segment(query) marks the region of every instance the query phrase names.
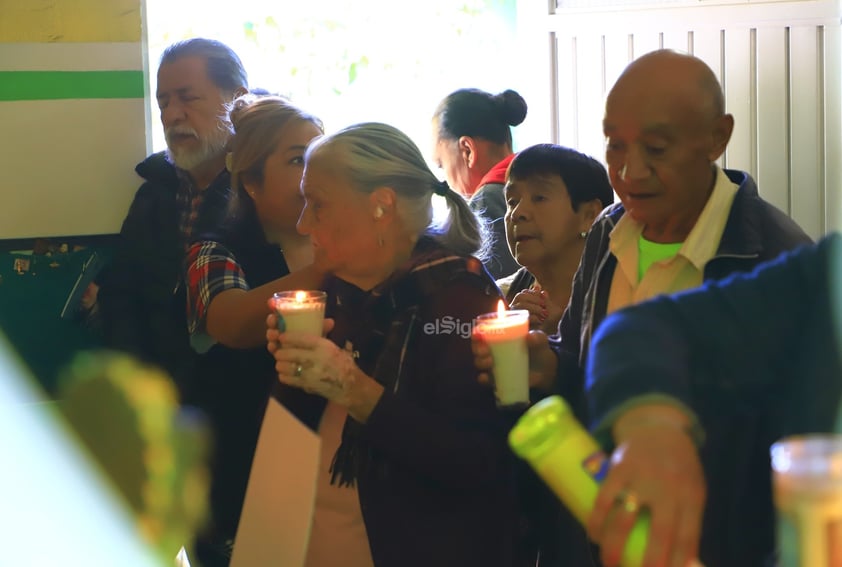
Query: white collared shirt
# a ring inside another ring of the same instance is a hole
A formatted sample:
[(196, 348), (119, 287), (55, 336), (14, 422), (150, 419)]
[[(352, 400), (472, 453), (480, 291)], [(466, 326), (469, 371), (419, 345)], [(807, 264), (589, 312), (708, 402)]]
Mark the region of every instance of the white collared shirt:
[(638, 245), (644, 226), (629, 215), (624, 215), (610, 233), (609, 249), (618, 261), (611, 285), (607, 313), (649, 299), (658, 295), (690, 289), (701, 285), (705, 266), (716, 254), (738, 187), (730, 180), (722, 169), (716, 166), (716, 181), (712, 192), (693, 228), (675, 256), (653, 263), (642, 277), (638, 278), (638, 266), (639, 258)]

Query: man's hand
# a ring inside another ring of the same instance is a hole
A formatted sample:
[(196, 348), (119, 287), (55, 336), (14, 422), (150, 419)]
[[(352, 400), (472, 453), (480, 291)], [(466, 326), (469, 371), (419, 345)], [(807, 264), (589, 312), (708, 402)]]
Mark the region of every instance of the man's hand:
[(618, 566), (629, 533), (642, 509), (647, 509), (651, 519), (651, 530), (642, 567), (685, 567), (696, 564), (706, 492), (704, 476), (696, 447), (686, 428), (689, 420), (673, 406), (651, 405), (634, 408), (619, 420), (614, 430), (617, 447), (611, 458), (612, 465), (602, 486), (587, 526), (590, 537), (600, 545), (603, 563), (607, 567)]

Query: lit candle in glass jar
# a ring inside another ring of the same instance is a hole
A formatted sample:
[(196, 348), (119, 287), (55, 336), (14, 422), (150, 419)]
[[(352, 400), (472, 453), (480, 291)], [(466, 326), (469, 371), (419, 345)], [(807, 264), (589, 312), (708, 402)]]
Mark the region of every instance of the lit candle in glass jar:
[(278, 329), (282, 332), (292, 331), (322, 336), (326, 297), (326, 293), (322, 291), (300, 291), (289, 291), (274, 293), (273, 302), (278, 321)]
[(777, 529), (780, 566), (833, 567), (842, 565), (842, 435), (811, 434), (785, 438), (772, 445), (771, 451), (773, 475), (774, 499), (778, 516)]
[(494, 363), (493, 372), (494, 388), (498, 406), (509, 406), (529, 403), (529, 388), (528, 381), (529, 363), (526, 339), (529, 328), (529, 312), (525, 310), (507, 310), (504, 302), (500, 299), (497, 312), (480, 315), (477, 319), (476, 332), (489, 346)]

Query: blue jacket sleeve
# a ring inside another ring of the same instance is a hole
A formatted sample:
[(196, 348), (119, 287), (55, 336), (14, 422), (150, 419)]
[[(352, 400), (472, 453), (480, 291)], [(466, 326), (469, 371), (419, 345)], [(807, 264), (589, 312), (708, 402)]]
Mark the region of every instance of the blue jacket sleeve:
[(668, 396), (693, 409), (701, 398), (715, 401), (725, 413), (745, 404), (755, 404), (776, 386), (775, 381), (798, 371), (795, 363), (805, 339), (821, 327), (821, 335), (827, 335), (824, 322), (819, 324), (816, 313), (830, 320), (832, 286), (830, 282), (833, 259), (840, 254), (840, 237), (836, 234), (816, 245), (806, 246), (759, 266), (751, 273), (738, 274), (687, 292), (662, 297), (618, 311), (604, 321), (595, 335), (587, 367), (587, 393), (592, 425), (601, 439), (609, 430), (618, 408), (637, 397), (655, 395)]

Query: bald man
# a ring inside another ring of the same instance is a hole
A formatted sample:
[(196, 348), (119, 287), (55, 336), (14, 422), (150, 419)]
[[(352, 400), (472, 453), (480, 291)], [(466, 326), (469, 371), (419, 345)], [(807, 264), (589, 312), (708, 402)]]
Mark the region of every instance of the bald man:
[[(725, 112), (723, 92), (713, 72), (698, 58), (662, 49), (639, 57), (624, 70), (607, 97), (603, 126), (609, 175), (620, 202), (604, 210), (595, 222), (587, 238), (581, 262), (574, 279), (570, 303), (559, 324), (559, 333), (550, 340), (541, 332), (530, 332), (530, 380), (535, 398), (561, 393), (573, 406), (581, 419), (587, 423), (584, 399), (584, 372), (591, 335), (607, 314), (658, 295), (689, 289), (754, 267), (811, 240), (790, 218), (759, 197), (755, 182), (746, 172), (720, 169), (715, 163), (725, 150), (733, 130), (734, 118)], [(483, 373), (492, 368), (488, 346), (474, 340), (475, 365)], [(751, 435), (752, 423), (747, 419), (745, 435)], [(760, 458), (760, 455), (744, 455), (739, 458)], [(616, 557), (606, 557), (607, 563), (613, 563)]]

